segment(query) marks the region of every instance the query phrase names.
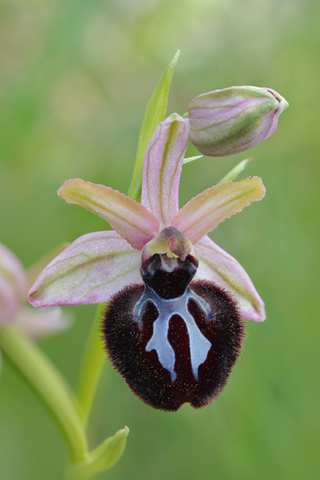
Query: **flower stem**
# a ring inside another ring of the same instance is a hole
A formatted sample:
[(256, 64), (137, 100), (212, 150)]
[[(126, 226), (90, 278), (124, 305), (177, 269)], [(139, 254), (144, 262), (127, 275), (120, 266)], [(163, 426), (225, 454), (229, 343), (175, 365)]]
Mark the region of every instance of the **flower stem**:
[(102, 341), (100, 331), (100, 322), (102, 313), (106, 306), (106, 304), (99, 304), (97, 310), (96, 316), (92, 327), (91, 332), (83, 359), (79, 377), (78, 386), (76, 392), (76, 401), (78, 412), (84, 428), (86, 428), (93, 400), (105, 360), (105, 353), (102, 345)]
[(11, 326), (9, 327), (4, 327), (0, 329), (0, 342), (2, 350), (6, 356), (30, 385), (46, 406), (57, 422), (68, 444), (73, 461), (82, 461), (85, 459), (88, 449), (86, 436), (77, 413), (72, 402), (69, 387), (50, 361), (37, 346), (24, 337), (18, 330)]
[[(106, 307), (107, 304), (99, 304), (97, 310), (95, 319), (93, 323), (86, 349), (83, 359), (76, 391), (75, 402), (84, 429), (86, 429), (93, 401), (97, 387), (105, 361), (105, 356), (100, 333), (100, 324), (102, 313)], [(133, 200), (137, 200), (137, 195), (132, 195)]]
[[(134, 170), (128, 194), (133, 199), (139, 201), (141, 196), (141, 182), (144, 156), (148, 144), (158, 124), (165, 119), (169, 92), (174, 70), (180, 54), (179, 49), (163, 73), (148, 103), (140, 132)], [(106, 305), (101, 303), (98, 307), (95, 321), (93, 325), (80, 372), (78, 386), (75, 400), (83, 426), (86, 428), (93, 400), (102, 370), (105, 358), (102, 347), (99, 329), (99, 323), (102, 312)]]

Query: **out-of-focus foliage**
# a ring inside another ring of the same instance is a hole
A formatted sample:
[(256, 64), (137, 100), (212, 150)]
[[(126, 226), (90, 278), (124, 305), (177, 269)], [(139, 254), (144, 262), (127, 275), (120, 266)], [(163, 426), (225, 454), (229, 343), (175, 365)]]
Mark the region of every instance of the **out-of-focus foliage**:
[[(314, 479), (318, 466), (319, 438), (319, 196), (319, 42), (320, 3), (313, 0), (107, 0), (41, 1), (2, 0), (0, 6), (0, 241), (17, 254), (26, 267), (60, 243), (70, 241), (87, 232), (106, 229), (106, 225), (101, 219), (75, 206), (66, 205), (55, 193), (66, 179), (76, 177), (108, 185), (125, 192), (130, 182), (140, 126), (146, 104), (163, 70), (179, 47), (181, 52), (171, 90), (168, 112), (184, 113), (191, 99), (200, 93), (234, 85), (254, 85), (275, 88), (289, 101), (290, 107), (280, 118), (277, 133), (249, 152), (256, 159), (250, 163), (243, 175), (260, 174), (268, 190), (265, 199), (222, 224), (213, 236), (214, 240), (239, 260), (250, 274), (266, 304), (268, 318), (264, 324), (248, 324), (248, 336), (242, 358), (237, 364), (223, 393), (212, 405), (197, 412), (186, 406), (174, 414), (154, 411), (135, 398), (122, 380), (107, 363), (92, 415), (92, 443), (98, 442), (127, 423), (131, 431), (125, 455), (115, 467), (100, 477), (112, 480), (182, 479), (271, 480)], [(0, 381), (0, 478), (14, 480), (56, 480), (62, 477), (65, 449), (55, 426), (38, 400), (6, 362)], [(62, 335), (42, 342), (43, 347), (74, 386), (82, 353), (95, 311), (95, 306), (67, 308), (78, 318), (74, 327)], [(238, 155), (222, 159), (202, 158), (183, 167), (181, 204), (216, 182), (245, 156)], [(197, 155), (195, 149), (190, 146), (187, 156)]]

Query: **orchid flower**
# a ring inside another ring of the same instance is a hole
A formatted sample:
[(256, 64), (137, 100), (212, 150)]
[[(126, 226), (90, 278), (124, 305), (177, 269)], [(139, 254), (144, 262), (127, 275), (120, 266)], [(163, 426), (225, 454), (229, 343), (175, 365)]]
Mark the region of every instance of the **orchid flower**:
[[(37, 339), (65, 329), (69, 326), (70, 320), (68, 316), (62, 313), (61, 308), (45, 308), (38, 310), (30, 308), (27, 304), (26, 299), (27, 292), (32, 282), (30, 282), (30, 276), (24, 269), (18, 258), (8, 249), (4, 245), (0, 244), (0, 328), (6, 325), (13, 324), (25, 335), (31, 338)], [(31, 277), (34, 278), (34, 271)]]
[(74, 241), (45, 268), (29, 291), (29, 302), (35, 306), (70, 305), (110, 302), (105, 310), (102, 329), (107, 350), (114, 365), (125, 378), (131, 389), (145, 402), (157, 408), (175, 411), (186, 401), (195, 407), (203, 406), (216, 397), (225, 384), (231, 369), (240, 353), (244, 335), (244, 319), (261, 322), (265, 319), (264, 304), (246, 272), (237, 261), (214, 243), (207, 235), (221, 222), (253, 202), (261, 199), (265, 192), (261, 179), (254, 177), (238, 181), (231, 181), (209, 188), (192, 199), (179, 210), (178, 195), (180, 177), (189, 135), (189, 120), (174, 114), (158, 125), (146, 150), (143, 169), (141, 204), (112, 188), (76, 179), (66, 181), (57, 193), (67, 202), (80, 205), (104, 218), (114, 230), (86, 234)]

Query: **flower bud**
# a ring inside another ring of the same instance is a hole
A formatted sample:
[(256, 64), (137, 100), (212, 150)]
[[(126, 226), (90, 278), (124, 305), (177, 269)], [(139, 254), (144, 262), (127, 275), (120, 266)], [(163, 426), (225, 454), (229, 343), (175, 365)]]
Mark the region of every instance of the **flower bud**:
[(288, 106), (287, 101), (272, 89), (247, 86), (241, 86), (217, 90), (200, 95), (193, 99), (189, 106), (190, 134), (190, 140), (201, 153), (208, 156), (223, 156), (230, 155), (250, 149), (273, 134), (277, 126), (278, 117)]

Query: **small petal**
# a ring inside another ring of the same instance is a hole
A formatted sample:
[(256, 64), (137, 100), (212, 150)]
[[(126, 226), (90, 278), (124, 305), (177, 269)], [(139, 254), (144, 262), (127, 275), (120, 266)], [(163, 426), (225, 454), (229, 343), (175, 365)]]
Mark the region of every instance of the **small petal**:
[(190, 140), (202, 154), (210, 156), (221, 156), (230, 155), (250, 149), (273, 134), (277, 126), (279, 116), (288, 106), (287, 101), (271, 88), (263, 88), (248, 86), (239, 87), (231, 87), (202, 94), (192, 100), (189, 106), (190, 132)]
[(209, 280), (224, 288), (231, 293), (239, 305), (242, 317), (248, 320), (260, 322), (265, 320), (265, 315), (264, 304), (248, 275), (239, 263), (232, 257), (214, 243), (209, 237), (206, 236), (197, 243), (196, 249), (199, 257), (199, 265), (195, 279)]
[(149, 241), (154, 237), (159, 227), (159, 223), (153, 214), (140, 204), (127, 196), (109, 187), (95, 184), (78, 179), (73, 179), (65, 182), (63, 186), (59, 189), (58, 193), (66, 202), (80, 205), (105, 219), (132, 247), (140, 250)]
[(145, 156), (142, 181), (142, 192), (141, 203), (150, 211), (151, 211), (160, 222), (162, 227), (170, 225), (172, 218), (179, 211), (178, 193), (183, 161), (188, 142), (189, 126), (188, 119), (185, 119), (174, 113), (167, 119), (159, 124), (148, 146)]
[(254, 201), (260, 200), (265, 195), (265, 189), (260, 178), (256, 177), (249, 178), (235, 182), (233, 181), (211, 187), (190, 200), (179, 212), (172, 221), (172, 225), (185, 234), (194, 245), (209, 232), (216, 228), (218, 224), (244, 208)]
[(57, 307), (34, 309), (26, 307), (22, 307), (15, 318), (15, 324), (24, 334), (30, 338), (37, 339), (45, 337), (68, 329), (72, 323), (70, 316), (63, 312), (61, 308)]
[(26, 274), (18, 258), (8, 249), (4, 245), (0, 244), (0, 324), (9, 321), (13, 316), (25, 298), (27, 287)]
[(101, 303), (109, 301), (112, 296), (127, 285), (142, 282), (140, 272), (141, 252), (132, 248), (127, 242), (114, 231), (85, 234), (78, 238), (49, 264), (40, 275), (29, 292), (29, 302), (35, 306), (67, 305)]

